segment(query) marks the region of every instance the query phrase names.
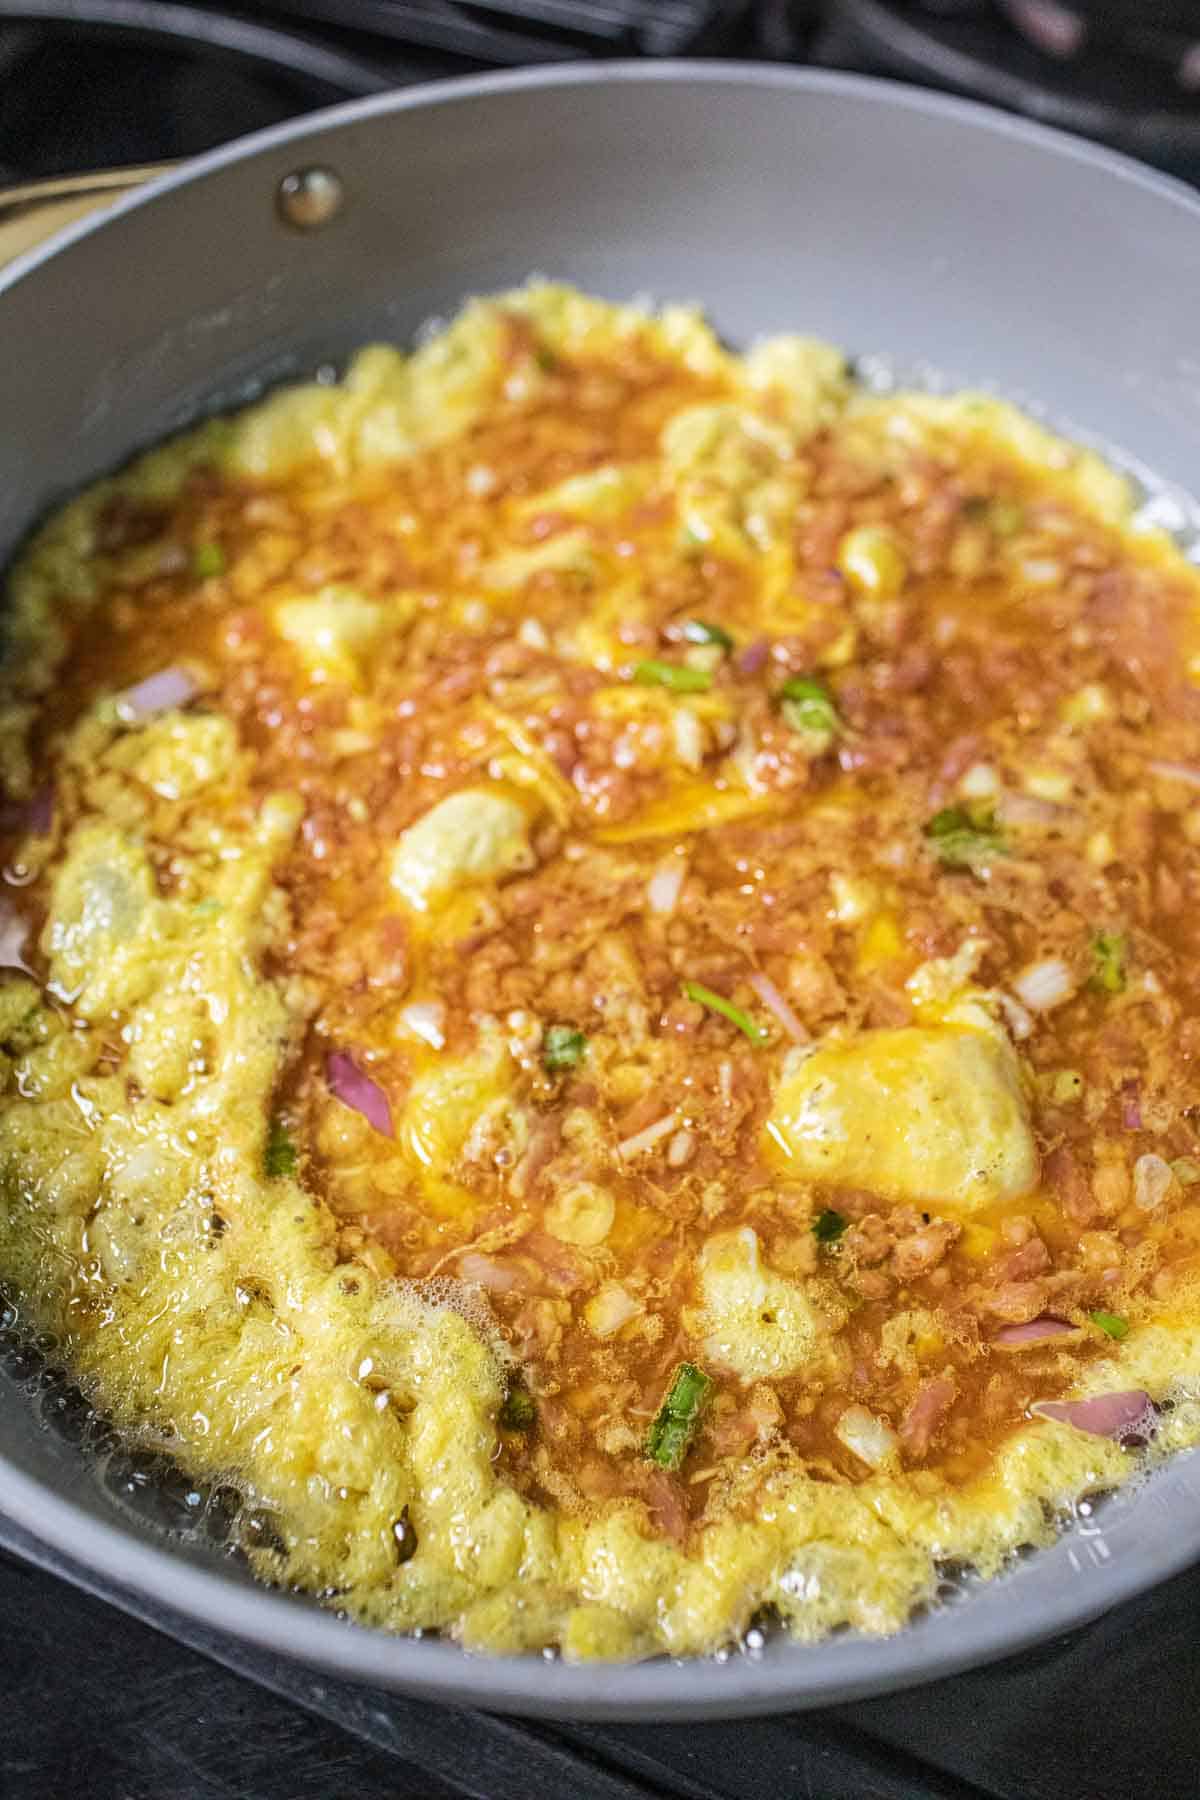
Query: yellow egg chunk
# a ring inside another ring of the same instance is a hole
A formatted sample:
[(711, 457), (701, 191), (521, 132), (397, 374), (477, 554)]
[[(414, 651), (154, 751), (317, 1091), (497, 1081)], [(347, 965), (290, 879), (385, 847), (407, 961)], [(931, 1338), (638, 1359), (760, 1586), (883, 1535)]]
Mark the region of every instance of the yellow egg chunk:
[(790, 1174), (839, 1185), (867, 1187), (897, 1200), (929, 1200), (967, 1212), (1030, 1192), (1038, 1181), (1039, 1163), (1016, 1059), (1005, 1039), (987, 1032), (949, 1025), (870, 1031), (840, 1044), (829, 1044), (799, 1059), (779, 1089), (767, 1127), (767, 1143), (774, 1157)]
[(503, 793), (484, 789), (465, 789), (446, 798), (403, 833), (391, 856), (390, 883), (413, 908), (422, 911), (459, 884), (496, 878), (532, 868), (534, 859), (528, 840), (529, 815), (520, 804)]
[(714, 1366), (733, 1370), (746, 1381), (793, 1376), (810, 1361), (818, 1345), (820, 1320), (800, 1285), (762, 1265), (757, 1235), (750, 1227), (745, 1227), (712, 1238), (701, 1253), (699, 1282), (704, 1302), (704, 1347)]

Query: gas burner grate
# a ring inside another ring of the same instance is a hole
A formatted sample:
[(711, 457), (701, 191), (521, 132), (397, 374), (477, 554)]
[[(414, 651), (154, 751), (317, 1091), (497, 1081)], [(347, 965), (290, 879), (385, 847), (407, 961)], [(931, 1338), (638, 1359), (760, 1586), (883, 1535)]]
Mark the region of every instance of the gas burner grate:
[(1129, 0), (831, 0), (814, 52), (815, 60), (834, 66), (862, 68), (957, 91), (1094, 138), (1200, 180), (1200, 0), (1156, 0), (1153, 7)]

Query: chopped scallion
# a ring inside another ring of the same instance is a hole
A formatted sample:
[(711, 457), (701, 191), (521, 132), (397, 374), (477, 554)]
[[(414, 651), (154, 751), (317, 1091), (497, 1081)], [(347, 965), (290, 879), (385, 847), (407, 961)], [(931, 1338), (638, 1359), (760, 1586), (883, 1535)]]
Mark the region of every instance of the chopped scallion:
[(585, 1054), (588, 1041), (584, 1033), (566, 1024), (550, 1025), (545, 1034), (542, 1051), (544, 1067), (551, 1073), (558, 1073), (577, 1067)]
[(707, 692), (711, 687), (713, 678), (711, 672), (682, 666), (655, 659), (640, 661), (633, 670), (633, 679), (638, 685), (660, 686), (675, 692), (686, 693)]
[(937, 856), (946, 867), (975, 869), (978, 865), (1004, 852), (1004, 842), (991, 809), (970, 810), (960, 806), (950, 806), (939, 811), (924, 825), (924, 834)]
[(195, 579), (202, 580), (219, 576), (224, 573), (226, 566), (225, 554), (220, 544), (215, 542), (208, 542), (197, 545), (193, 550), (191, 563), (192, 573)]
[(827, 748), (841, 729), (841, 721), (832, 697), (825, 683), (815, 676), (793, 676), (785, 682), (778, 694), (781, 716), (791, 728), (811, 741), (814, 749), (821, 751)]
[(685, 981), (682, 988), (686, 998), (726, 1018), (740, 1030), (755, 1044), (763, 1043), (769, 1035), (765, 1028), (758, 1025), (748, 1012), (696, 981)]
[(286, 1127), (277, 1117), (271, 1121), (265, 1146), (263, 1163), (265, 1176), (275, 1178), (294, 1175), (298, 1160), (297, 1149)]
[(818, 1214), (813, 1221), (811, 1228), (813, 1234), (822, 1245), (830, 1245), (837, 1242), (848, 1227), (848, 1220), (836, 1210), (826, 1209)]
[(1200, 1162), (1188, 1156), (1184, 1156), (1171, 1161), (1170, 1168), (1177, 1181), (1184, 1187), (1200, 1183)]
[(1095, 1310), (1089, 1315), (1092, 1322), (1111, 1339), (1118, 1341), (1126, 1337), (1130, 1328), (1127, 1320), (1120, 1316), (1101, 1310)]
[(716, 646), (727, 652), (734, 648), (734, 639), (719, 625), (697, 619), (689, 619), (682, 625), (682, 634), (686, 642), (697, 645), (709, 645)]
[(1124, 991), (1126, 984), (1126, 966), (1128, 943), (1126, 936), (1121, 933), (1100, 932), (1093, 938), (1092, 947), (1094, 968), (1089, 984), (1093, 991), (1118, 994)]
[(498, 1416), (500, 1426), (509, 1431), (526, 1432), (531, 1430), (536, 1422), (536, 1405), (528, 1390), (519, 1384), (513, 1384), (508, 1390), (501, 1405)]
[(646, 1454), (661, 1467), (672, 1472), (678, 1471), (682, 1465), (713, 1386), (711, 1379), (691, 1363), (683, 1362), (676, 1370), (670, 1387), (647, 1437)]

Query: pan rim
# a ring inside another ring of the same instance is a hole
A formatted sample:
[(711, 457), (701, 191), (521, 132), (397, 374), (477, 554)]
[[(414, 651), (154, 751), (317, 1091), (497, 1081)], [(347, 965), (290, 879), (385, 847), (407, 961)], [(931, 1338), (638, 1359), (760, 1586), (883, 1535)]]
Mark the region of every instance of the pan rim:
[[(537, 1657), (475, 1658), (450, 1643), (399, 1638), (338, 1619), (309, 1602), (276, 1594), (218, 1569), (209, 1569), (95, 1516), (0, 1456), (0, 1511), (105, 1586), (119, 1605), (123, 1595), (333, 1675), (436, 1700), (531, 1715), (602, 1719), (706, 1719), (832, 1704), (931, 1681), (1011, 1655), (1083, 1623), (1182, 1569), (1200, 1556), (1200, 1508), (1182, 1512), (1174, 1534), (1154, 1533), (1113, 1561), (1086, 1571), (1087, 1578), (1039, 1595), (1037, 1609), (1005, 1611), (915, 1646), (911, 1628), (887, 1639), (841, 1638), (816, 1647), (784, 1645), (760, 1658), (575, 1667)], [(18, 258), (0, 276), (0, 297), (43, 264), (132, 211), (230, 166), (298, 144), (318, 143), (326, 131), (396, 112), (450, 106), (516, 91), (636, 84), (753, 87), (828, 93), (946, 120), (1079, 162), (1172, 203), (1200, 223), (1200, 198), (1180, 182), (1125, 155), (973, 101), (871, 77), (838, 72), (713, 60), (570, 65), (454, 78), (325, 108), (221, 146), (159, 177), (97, 216), (73, 224)]]

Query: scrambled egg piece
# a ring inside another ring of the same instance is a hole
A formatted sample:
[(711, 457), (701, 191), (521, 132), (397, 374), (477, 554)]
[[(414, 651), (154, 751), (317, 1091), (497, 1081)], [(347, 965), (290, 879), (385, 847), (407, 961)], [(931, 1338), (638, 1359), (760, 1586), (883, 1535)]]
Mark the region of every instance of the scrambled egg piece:
[(460, 884), (494, 879), (531, 869), (535, 861), (528, 839), (530, 817), (520, 803), (501, 792), (482, 788), (467, 788), (447, 797), (403, 833), (393, 852), (390, 875), (391, 884), (409, 905), (421, 913)]
[(1038, 1180), (1039, 1165), (1016, 1057), (1000, 1032), (944, 1024), (871, 1031), (796, 1057), (780, 1088), (767, 1128), (776, 1159), (795, 1175), (841, 1185), (866, 1187), (897, 1200), (931, 1200), (967, 1211), (1030, 1192)]
[(780, 1379), (797, 1373), (811, 1360), (818, 1345), (820, 1327), (818, 1315), (800, 1285), (762, 1265), (757, 1236), (751, 1227), (741, 1227), (708, 1240), (700, 1260), (700, 1284), (704, 1302), (703, 1327), (706, 1353), (715, 1366), (732, 1370), (746, 1380)]
[(346, 588), (326, 587), (313, 596), (282, 601), (274, 607), (274, 620), (279, 633), (296, 648), (316, 679), (354, 682), (359, 676), (362, 661), (391, 627), (411, 615), (412, 606), (399, 608), (368, 599)]

